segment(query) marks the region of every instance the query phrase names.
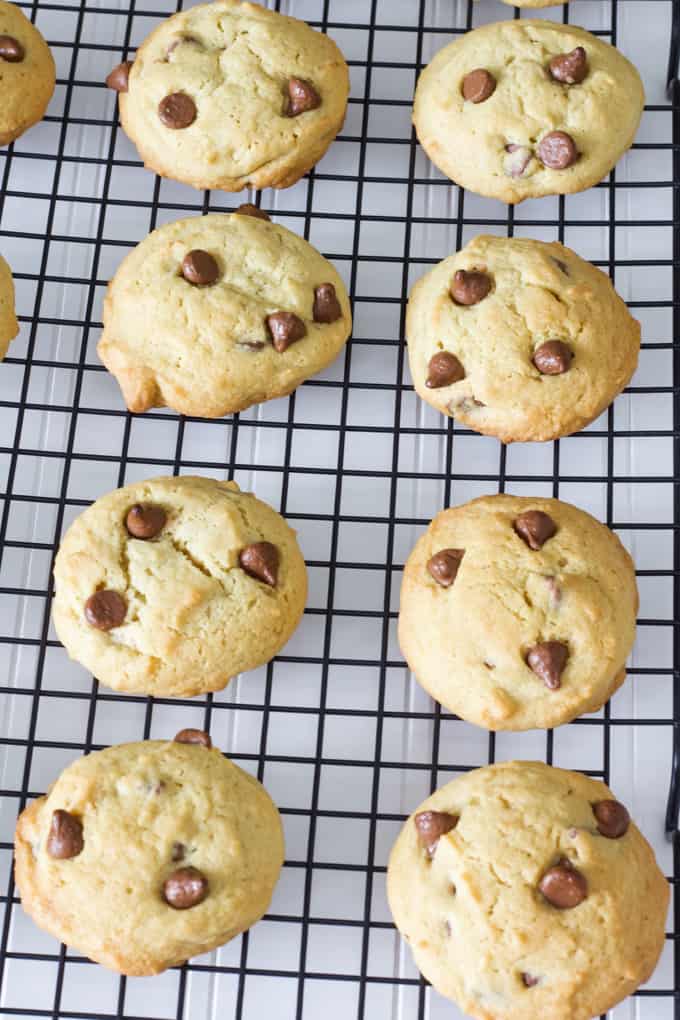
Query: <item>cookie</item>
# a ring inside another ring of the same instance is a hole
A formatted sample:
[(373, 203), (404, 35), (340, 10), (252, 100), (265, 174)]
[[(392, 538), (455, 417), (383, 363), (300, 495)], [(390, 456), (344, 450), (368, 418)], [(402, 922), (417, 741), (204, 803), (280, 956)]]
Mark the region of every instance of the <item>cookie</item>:
[(440, 263), (417, 282), (410, 295), (406, 329), (411, 373), (416, 391), (427, 403), (478, 432), (498, 437), (504, 442), (552, 440), (579, 430), (599, 416), (628, 383), (636, 369), (640, 345), (640, 327), (614, 289), (609, 277), (562, 245), (526, 239), (482, 236), (473, 239), (464, 249)]
[(126, 486), (98, 499), (74, 521), (61, 542), (54, 568), (56, 592), (53, 604), (53, 624), (67, 652), (110, 688), (147, 695), (187, 697), (224, 688), (231, 677), (267, 662), (285, 645), (301, 619), (306, 599), (306, 568), (293, 531), (276, 511), (250, 494), (240, 492), (236, 484), (200, 477), (183, 476), (159, 478)]
[(513, 204), (528, 198), (582, 191), (603, 180), (633, 142), (644, 106), (644, 90), (638, 71), (617, 49), (582, 29), (541, 20), (517, 20), (486, 25), (465, 34), (439, 52), (421, 75), (415, 95), (414, 122), (420, 142), (434, 164), (456, 183), (478, 194)]
[(351, 312), (346, 289), (335, 268), (304, 240), (284, 228), (250, 214), (213, 214), (167, 224), (146, 237), (124, 260), (110, 284), (104, 304), (104, 330), (98, 346), (99, 357), (119, 381), (128, 409), (138, 412), (166, 405), (183, 414), (211, 418), (238, 411), (262, 401), (286, 395), (326, 366), (338, 355), (351, 331)]
[(28, 19), (20, 8), (11, 3), (0, 0), (0, 90), (3, 98), (0, 104), (0, 146), (9, 144), (42, 119), (54, 91), (56, 76), (55, 65), (50, 49), (39, 31)]
[(483, 497), (438, 513), (409, 556), (403, 574), (398, 632), (401, 649), (417, 680), (436, 700), (463, 719), (491, 730), (520, 730), (555, 727), (583, 713), (597, 711), (625, 680), (625, 664), (634, 642), (638, 598), (633, 561), (615, 534), (584, 511), (555, 499), (500, 495)]
[(127, 62), (114, 69), (106, 83), (119, 92), (120, 122), (150, 170), (196, 187), (237, 191), (246, 188), (290, 187), (320, 160), (343, 125), (349, 92), (348, 66), (335, 43), (303, 22), (253, 4), (229, 0), (219, 0), (180, 12), (163, 21), (138, 49), (133, 65)]
[(4, 358), (9, 347), (10, 341), (16, 337), (19, 331), (19, 326), (15, 312), (15, 295), (13, 279), (10, 268), (5, 260), (0, 255), (0, 361)]
[(195, 730), (180, 732), (174, 742), (146, 741), (115, 746), (83, 757), (65, 768), (46, 796), (34, 800), (19, 817), (15, 840), (15, 874), (24, 909), (42, 929), (108, 968), (131, 976), (152, 975), (224, 944), (254, 924), (267, 909), (283, 863), (283, 833), (278, 811), (261, 784), (211, 747), (208, 735)]
[(651, 977), (663, 947), (670, 888), (656, 862), (653, 850), (608, 788), (599, 781), (540, 763), (523, 761), (479, 768), (451, 781), (428, 798), (406, 822), (390, 855), (387, 880), (388, 899), (396, 926), (411, 947), (416, 964), (434, 987), (476, 1020), (587, 1020), (606, 1012)]

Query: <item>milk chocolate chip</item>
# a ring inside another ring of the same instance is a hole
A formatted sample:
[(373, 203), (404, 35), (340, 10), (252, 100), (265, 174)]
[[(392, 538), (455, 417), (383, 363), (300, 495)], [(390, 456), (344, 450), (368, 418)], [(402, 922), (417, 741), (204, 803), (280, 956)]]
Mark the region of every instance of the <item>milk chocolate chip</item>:
[(538, 347), (533, 356), (533, 363), (540, 373), (544, 375), (558, 375), (566, 373), (571, 366), (573, 354), (569, 347), (560, 340), (551, 340), (545, 342)]
[(163, 124), (170, 129), (175, 130), (185, 129), (195, 121), (197, 114), (197, 108), (192, 98), (182, 91), (165, 96), (158, 105), (158, 115)]
[(80, 854), (84, 847), (82, 823), (75, 816), (64, 810), (58, 809), (53, 812), (46, 844), (47, 853), (54, 859), (70, 859)]
[(189, 728), (185, 728), (178, 732), (174, 738), (174, 742), (186, 744), (199, 745), (209, 749), (212, 747), (212, 742), (208, 733), (199, 729)]
[(538, 644), (529, 650), (526, 660), (529, 667), (544, 683), (549, 690), (558, 690), (561, 685), (561, 676), (565, 668), (569, 655), (568, 647), (564, 643), (556, 641), (549, 641)]
[(573, 138), (564, 131), (553, 131), (544, 136), (538, 147), (538, 155), (542, 163), (549, 168), (559, 170), (565, 169), (573, 165), (578, 160), (578, 152)]
[(588, 71), (587, 55), (583, 47), (579, 46), (570, 52), (557, 55), (549, 62), (549, 72), (553, 79), (561, 83), (569, 85), (578, 84), (584, 80)]
[(462, 84), (462, 93), (465, 100), (475, 104), (481, 103), (489, 99), (496, 89), (496, 79), (487, 69), (479, 68), (468, 73), (464, 78)]
[(242, 569), (250, 576), (272, 587), (276, 587), (278, 578), (279, 556), (278, 549), (271, 543), (264, 541), (249, 545), (240, 551), (239, 558), (239, 563)]
[(116, 628), (124, 622), (127, 610), (125, 599), (117, 592), (112, 590), (99, 590), (89, 597), (85, 604), (84, 611), (87, 622), (92, 626), (100, 630), (106, 631)]
[(531, 988), (536, 986), (539, 982), (539, 978), (536, 977), (526, 972), (521, 973), (521, 978), (523, 985), (527, 988)]
[(415, 815), (414, 820), (419, 844), (424, 848), (429, 857), (433, 857), (441, 836), (450, 831), (457, 825), (460, 817), (445, 812), (425, 811)]
[(244, 203), (234, 210), (236, 214), (249, 216), (270, 222), (270, 216), (265, 211), (253, 204), (249, 203)]
[(597, 828), (601, 835), (611, 839), (618, 839), (625, 835), (630, 825), (630, 816), (624, 805), (615, 800), (605, 800), (593, 804), (593, 810), (597, 823)]
[(315, 322), (327, 324), (333, 323), (342, 317), (342, 309), (337, 297), (334, 285), (330, 283), (320, 284), (315, 290), (313, 310), (313, 318)]
[(576, 907), (585, 900), (588, 894), (587, 882), (583, 874), (573, 867), (567, 859), (562, 859), (557, 865), (549, 869), (543, 876), (539, 884), (539, 890), (547, 901), (553, 906), (559, 909), (570, 909)]
[(214, 257), (204, 250), (196, 249), (188, 252), (183, 259), (181, 268), (183, 277), (191, 284), (197, 286), (208, 286), (214, 284), (219, 276), (219, 267)]
[(168, 905), (176, 909), (183, 910), (196, 906), (204, 900), (208, 892), (208, 882), (204, 875), (197, 869), (193, 867), (187, 867), (176, 870), (163, 884), (163, 897)]
[(512, 143), (505, 145), (505, 151), (509, 154), (505, 157), (503, 165), (505, 174), (510, 177), (515, 178), (519, 178), (523, 176), (533, 156), (533, 152), (529, 147)]
[(457, 270), (450, 288), (450, 295), (456, 304), (467, 306), (475, 305), (481, 301), (489, 294), (492, 285), (490, 277), (486, 273), (475, 271)]
[(464, 550), (449, 548), (440, 551), (431, 557), (427, 564), (427, 569), (430, 574), (439, 585), (446, 588), (450, 587), (454, 582), (464, 555)]
[(457, 357), (449, 352), (442, 351), (437, 353), (430, 359), (426, 384), (428, 388), (439, 388), (451, 385), (465, 378), (465, 372), (461, 363)]
[(7, 61), (5, 62), (15, 63), (22, 62), (25, 57), (25, 50), (22, 44), (14, 37), (7, 35), (0, 35), (0, 59)]
[(151, 539), (157, 536), (166, 524), (167, 516), (162, 507), (154, 504), (135, 504), (128, 511), (125, 522), (127, 531), (132, 537), (143, 540)]
[(288, 82), (288, 100), (287, 104), (286, 115), (290, 117), (294, 117), (317, 108), (321, 105), (321, 98), (312, 84), (305, 80), (293, 77)]
[(129, 76), (132, 65), (132, 61), (124, 61), (114, 67), (105, 80), (105, 83), (107, 87), (118, 92), (128, 92)]
[(515, 520), (513, 526), (515, 531), (532, 550), (537, 551), (551, 538), (557, 533), (557, 526), (551, 517), (542, 511), (534, 510), (528, 510), (519, 515)]
[(280, 353), (285, 352), (290, 345), (306, 336), (307, 331), (304, 321), (292, 312), (280, 311), (267, 316), (266, 323), (275, 349)]

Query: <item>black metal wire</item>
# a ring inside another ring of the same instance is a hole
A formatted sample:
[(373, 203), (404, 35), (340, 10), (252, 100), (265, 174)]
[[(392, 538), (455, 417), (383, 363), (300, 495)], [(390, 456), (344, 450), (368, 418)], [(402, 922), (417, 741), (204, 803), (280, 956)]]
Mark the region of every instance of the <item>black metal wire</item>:
[[(671, 427), (646, 430), (621, 427), (611, 409), (600, 426), (572, 438), (604, 443), (606, 470), (595, 475), (567, 470), (564, 443), (554, 442), (550, 467), (539, 475), (514, 470), (506, 448), (499, 447), (497, 469), (469, 470), (463, 443), (489, 443), (448, 420), (412, 423), (405, 410), (411, 397), (403, 345), (405, 308), (411, 278), (439, 259), (412, 255), (413, 230), (424, 223), (454, 226), (458, 248), (474, 232), (502, 228), (512, 236), (520, 220), (511, 207), (506, 216), (477, 214), (464, 193), (439, 177), (422, 176), (415, 137), (384, 137), (380, 112), (410, 108), (410, 101), (373, 96), (375, 73), (392, 69), (417, 75), (427, 60), (429, 36), (439, 45), (473, 26), (473, 3), (469, 0), (462, 24), (429, 25), (427, 0), (413, 0), (414, 24), (387, 24), (382, 0), (365, 0), (363, 18), (341, 23), (336, 0), (318, 0), (314, 25), (337, 35), (347, 30), (363, 33), (365, 54), (349, 62), (359, 84), (350, 102), (354, 116), (338, 140), (355, 146), (356, 167), (341, 174), (317, 169), (309, 175), (297, 208), (276, 209), (276, 217), (314, 241), (314, 225), (322, 220), (352, 231), (351, 250), (323, 252), (348, 272), (349, 291), (357, 311), (375, 303), (398, 311), (398, 335), (356, 337), (347, 347), (342, 373), (304, 384), (337, 399), (337, 416), (330, 423), (303, 420), (300, 397), (290, 396), (284, 410), (258, 421), (246, 413), (212, 423), (155, 411), (152, 420), (177, 431), (174, 444), (142, 457), (133, 443), (137, 417), (115, 407), (93, 406), (88, 383), (104, 370), (89, 351), (98, 330), (97, 301), (106, 280), (105, 248), (129, 249), (128, 241), (107, 237), (108, 216), (133, 206), (152, 230), (160, 220), (232, 206), (214, 195), (182, 192), (179, 202), (156, 178), (151, 197), (118, 198), (110, 192), (115, 171), (140, 164), (117, 156), (118, 119), (72, 115), (74, 90), (104, 86), (80, 76), (80, 58), (96, 51), (104, 68), (131, 54), (140, 22), (147, 28), (174, 9), (174, 0), (161, 12), (134, 0), (123, 10), (73, 1), (67, 4), (34, 0), (21, 4), (33, 20), (50, 11), (69, 16), (74, 39), (50, 40), (59, 60), (63, 113), (46, 118), (58, 133), (54, 153), (32, 151), (31, 135), (0, 153), (0, 246), (11, 259), (12, 243), (42, 242), (41, 262), (16, 278), (35, 287), (33, 314), (21, 317), (29, 340), (25, 357), (10, 352), (0, 371), (16, 373), (17, 389), (0, 400), (0, 410), (13, 424), (0, 435), (0, 455), (8, 464), (0, 523), (0, 555), (41, 554), (50, 566), (64, 525), (89, 500), (73, 495), (71, 481), (82, 469), (109, 468), (112, 488), (134, 475), (206, 471), (238, 478), (254, 470), (279, 490), (278, 504), (293, 525), (324, 524), (328, 535), (328, 555), (307, 561), (312, 574), (322, 578), (322, 602), (306, 610), (322, 637), (313, 652), (285, 653), (266, 668), (260, 687), (244, 684), (238, 700), (218, 696), (176, 700), (113, 694), (92, 681), (88, 689), (72, 688), (53, 674), (59, 645), (50, 635), (51, 569), (18, 587), (0, 572), (0, 600), (20, 598), (34, 606), (38, 627), (18, 637), (0, 615), (0, 648), (11, 667), (17, 654), (34, 655), (33, 684), (22, 674), (0, 677), (0, 698), (26, 702), (26, 735), (0, 737), (5, 752), (24, 756), (19, 780), (0, 792), (0, 805), (14, 817), (39, 790), (33, 768), (44, 753), (72, 756), (100, 748), (96, 719), (111, 708), (137, 714), (140, 738), (153, 735), (163, 712), (197, 713), (206, 729), (257, 716), (258, 736), (246, 749), (224, 749), (267, 784), (278, 768), (300, 767), (312, 776), (304, 806), (280, 804), (286, 823), (303, 825), (305, 834), (286, 861), (287, 873), (300, 875), (299, 910), (269, 913), (262, 924), (297, 927), (300, 941), (295, 966), (256, 967), (248, 934), (228, 962), (191, 961), (177, 972), (175, 1020), (204, 1020), (191, 1011), (191, 982), (196, 976), (233, 981), (233, 1020), (260, 1020), (249, 1001), (254, 983), (277, 977), (294, 988), (288, 1012), (281, 1006), (276, 1020), (310, 1020), (315, 983), (357, 990), (346, 1016), (366, 1020), (389, 1015), (385, 997), (409, 994), (411, 1006), (398, 1014), (425, 1020), (431, 993), (423, 979), (374, 974), (370, 961), (375, 939), (393, 938), (395, 966), (403, 949), (388, 920), (375, 915), (385, 870), (380, 842), (386, 826), (395, 832), (404, 815), (383, 808), (382, 785), (386, 776), (419, 775), (430, 790), (448, 777), (496, 758), (498, 739), (490, 733), (474, 765), (461, 757), (447, 734), (459, 723), (438, 706), (395, 705), (391, 690), (406, 674), (392, 641), (401, 568), (400, 529), (426, 526), (430, 516), (402, 512), (400, 487), (417, 480), (438, 486), (442, 507), (457, 501), (461, 486), (476, 484), (497, 489), (547, 486), (556, 497), (571, 483), (605, 487), (605, 521), (616, 530), (652, 531), (672, 535), (673, 559), (662, 569), (638, 569), (639, 578), (667, 578), (674, 590), (673, 618), (643, 617), (637, 622), (663, 636), (672, 630), (673, 666), (630, 668), (632, 683), (667, 676), (674, 680), (673, 712), (664, 717), (624, 718), (610, 712), (577, 720), (571, 726), (601, 735), (601, 757), (584, 772), (608, 780), (612, 737), (623, 726), (672, 734), (673, 758), (666, 826), (673, 845), (675, 917), (679, 915), (680, 693), (677, 676), (680, 631), (680, 344), (680, 219), (680, 0), (669, 0), (673, 25), (668, 80), (670, 105), (649, 105), (646, 111), (668, 119), (667, 141), (636, 143), (635, 150), (669, 151), (673, 174), (654, 181), (609, 179), (597, 187), (606, 197), (609, 216), (587, 223), (608, 230), (608, 256), (597, 263), (612, 275), (631, 267), (657, 267), (673, 278), (664, 301), (631, 300), (631, 309), (671, 309), (674, 336), (645, 336), (643, 351), (673, 351), (673, 376), (665, 385), (628, 387), (629, 396), (654, 394), (673, 403)], [(0, 895), (5, 914), (0, 931), (0, 1016), (48, 1017), (57, 1020), (159, 1020), (151, 993), (142, 1015), (125, 978), (118, 980), (115, 1010), (78, 1011), (66, 1007), (67, 969), (93, 964), (54, 942), (51, 952), (20, 951), (11, 942), (19, 902), (10, 873)], [(673, 486), (673, 522), (622, 521), (615, 511), (615, 487), (630, 484), (631, 477), (615, 467), (616, 441), (646, 437), (669, 440), (673, 446), (672, 474), (635, 476), (636, 486)], [(54, 983), (49, 1005), (6, 1005), (7, 967), (17, 962), (51, 966)], [(361, 863), (318, 859), (320, 825), (328, 821), (366, 826), (366, 854)], [(643, 227), (673, 228), (672, 258), (618, 258), (616, 229)], [(312, 967), (312, 939), (323, 928), (357, 934), (356, 965), (336, 974), (331, 958), (324, 970)], [(314, 906), (319, 876), (328, 882), (362, 881), (362, 907), (357, 917), (328, 916)], [(359, 770), (368, 799), (356, 809), (329, 809), (322, 796), (323, 777), (344, 767)], [(673, 219), (626, 219), (618, 208), (621, 189), (672, 191)], [(371, 749), (364, 758), (341, 758), (327, 750), (327, 734), (335, 724), (362, 721), (375, 727)], [(383, 587), (372, 609), (339, 606), (339, 579), (350, 571), (375, 573)], [(280, 669), (315, 670), (319, 692), (313, 704), (280, 704)], [(336, 667), (349, 667), (375, 687), (372, 707), (333, 703)], [(7, 201), (42, 201), (47, 207), (45, 235), (3, 226)], [(384, 541), (371, 562), (356, 561), (341, 552), (344, 527), (380, 527)], [(389, 751), (385, 735), (392, 724), (429, 727), (419, 759), (405, 762)], [(400, 268), (399, 293), (386, 297), (361, 290), (359, 272), (363, 264), (391, 262)], [(339, 624), (375, 625), (377, 655), (341, 654), (333, 643)], [(120, 442), (112, 454), (87, 453), (78, 447), (78, 430), (91, 415), (105, 428), (120, 428)], [(337, 453), (327, 465), (312, 467), (295, 462), (295, 442), (324, 432), (337, 438)], [(377, 256), (363, 254), (360, 233), (376, 223), (404, 225), (402, 247)], [(409, 170), (387, 178), (367, 172), (370, 146), (381, 142), (403, 147)], [(63, 449), (41, 449), (26, 430), (27, 423), (48, 413), (64, 415), (67, 433)], [(389, 443), (389, 466), (378, 470), (350, 466), (349, 443), (364, 436)], [(83, 710), (82, 739), (48, 739), (38, 723), (44, 713)], [(79, 243), (91, 250), (91, 276), (64, 276), (50, 254), (60, 243)], [(11, 537), (12, 515), (35, 508), (52, 513), (51, 533), (33, 541)], [(389, 424), (369, 425), (353, 420), (351, 400), (363, 392), (392, 400)], [(441, 442), (444, 453), (442, 469), (412, 471), (402, 457), (406, 442)], [(93, 233), (62, 234), (56, 227), (61, 202), (97, 210)], [(380, 32), (409, 33), (415, 38), (413, 62), (375, 59)], [(78, 330), (77, 352), (68, 362), (47, 356), (40, 335), (54, 326)], [(21, 471), (27, 457), (56, 469), (56, 487), (38, 496), (21, 488)], [(40, 399), (35, 378), (54, 370), (68, 372), (74, 381), (73, 402)], [(81, 286), (88, 295), (81, 315), (53, 315), (46, 295), (71, 283)], [(106, 156), (76, 155), (68, 141), (74, 126), (109, 132)], [(271, 732), (293, 714), (312, 735), (308, 748), (272, 747)], [(565, 198), (559, 198), (557, 217), (521, 218), (521, 228), (552, 228), (559, 240), (584, 221), (571, 218)], [(365, 348), (381, 349), (393, 367), (391, 380), (376, 382), (356, 377)], [(298, 482), (331, 483), (331, 506), (302, 508), (290, 497)], [(405, 188), (402, 208), (387, 216), (372, 209), (367, 189), (374, 184)], [(318, 188), (334, 184), (355, 186), (354, 208), (345, 212), (319, 208)], [(224, 460), (197, 456), (188, 431), (198, 424), (223, 437)], [(426, 185), (457, 201), (455, 215), (420, 215), (418, 189)], [(122, 46), (89, 42), (83, 27), (95, 15), (123, 27)], [(366, 512), (348, 512), (344, 496), (352, 484), (384, 486), (384, 495)], [(670, 1001), (675, 1020), (680, 1020), (680, 953), (674, 952), (674, 988), (639, 990), (638, 998)], [(90, 167), (104, 174), (95, 197), (71, 194), (70, 170)], [(268, 462), (251, 454), (252, 437), (280, 437), (280, 453)], [(41, 194), (27, 187), (22, 168), (43, 163), (49, 186)], [(620, 6), (628, 0), (611, 0), (611, 25), (595, 33), (616, 44)], [(545, 735), (545, 761), (554, 758), (554, 736)], [(2, 840), (0, 859), (11, 854), (11, 842)], [(680, 933), (676, 925), (668, 935), (675, 948)], [(271, 191), (256, 198), (270, 209)]]

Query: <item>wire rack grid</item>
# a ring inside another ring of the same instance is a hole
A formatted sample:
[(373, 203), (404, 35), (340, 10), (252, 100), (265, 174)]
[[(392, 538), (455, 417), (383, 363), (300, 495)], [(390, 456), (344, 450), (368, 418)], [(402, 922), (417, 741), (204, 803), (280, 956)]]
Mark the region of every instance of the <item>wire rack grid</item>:
[[(459, 191), (434, 170), (416, 144), (409, 115), (417, 73), (442, 45), (475, 25), (512, 16), (513, 9), (491, 0), (286, 0), (268, 5), (307, 20), (335, 37), (351, 64), (352, 92), (345, 130), (315, 171), (287, 192), (264, 191), (257, 200), (280, 222), (305, 236), (338, 265), (356, 310), (354, 337), (335, 365), (291, 396), (219, 421), (182, 418), (163, 410), (136, 417), (125, 412), (117, 386), (96, 358), (103, 291), (123, 255), (155, 226), (182, 216), (235, 207), (244, 197), (198, 192), (147, 173), (116, 122), (115, 102), (101, 81), (176, 6), (173, 0), (35, 0), (21, 4), (52, 45), (58, 67), (58, 88), (45, 121), (0, 154), (0, 248), (14, 269), (22, 330), (0, 370), (0, 475), (2, 487), (0, 598), (0, 1017), (139, 1020), (276, 1019), (453, 1020), (460, 1015), (421, 980), (391, 924), (383, 889), (388, 851), (404, 818), (433, 788), (465, 769), (510, 757), (538, 758), (605, 778), (632, 810), (672, 882), (678, 871), (678, 841), (664, 839), (664, 816), (680, 710), (674, 684), (679, 615), (680, 351), (672, 342), (680, 322), (680, 90), (666, 99), (662, 64), (680, 17), (677, 0), (577, 0), (539, 15), (572, 20), (622, 47), (644, 73), (648, 102), (638, 140), (607, 181), (582, 195), (528, 202), (515, 210)], [(287, 861), (269, 913), (252, 931), (222, 949), (154, 979), (120, 979), (41, 934), (20, 909), (10, 872), (15, 815), (75, 757), (112, 742), (170, 735), (188, 724), (209, 728), (216, 744), (264, 782), (284, 814)], [(590, 511), (614, 528), (636, 558), (642, 605), (628, 682), (604, 710), (553, 732), (488, 735), (441, 710), (410, 680), (395, 639), (400, 570), (418, 534), (441, 507), (497, 491), (560, 496)], [(171, 472), (231, 477), (281, 509), (299, 533), (310, 571), (310, 602), (300, 629), (277, 660), (210, 697), (177, 702), (112, 694), (67, 658), (50, 628), (51, 566), (61, 533), (83, 506), (124, 482)], [(644, 327), (640, 368), (625, 394), (591, 428), (558, 443), (507, 447), (443, 420), (414, 396), (402, 344), (408, 288), (427, 268), (482, 231), (559, 239), (609, 272)], [(652, 982), (610, 1014), (616, 1020), (680, 1019), (680, 965), (671, 915), (665, 952)], [(673, 783), (667, 826), (674, 837), (679, 793)]]

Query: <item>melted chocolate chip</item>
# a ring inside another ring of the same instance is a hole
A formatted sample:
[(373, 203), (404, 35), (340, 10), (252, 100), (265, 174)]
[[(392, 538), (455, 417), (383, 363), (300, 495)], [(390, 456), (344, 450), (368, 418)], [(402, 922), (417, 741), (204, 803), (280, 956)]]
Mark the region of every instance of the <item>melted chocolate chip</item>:
[(442, 351), (435, 354), (430, 360), (428, 366), (428, 374), (425, 385), (429, 388), (441, 388), (455, 383), (465, 378), (465, 372), (461, 363), (457, 357), (449, 352)]
[(588, 894), (587, 882), (583, 874), (573, 867), (567, 859), (562, 859), (557, 865), (549, 869), (543, 876), (539, 884), (539, 890), (545, 899), (553, 906), (559, 909), (570, 909), (576, 907), (585, 900)]
[(234, 210), (236, 214), (248, 216), (270, 222), (270, 216), (265, 211), (253, 204), (249, 203), (244, 203)]
[(465, 100), (475, 104), (481, 103), (489, 99), (496, 89), (496, 79), (487, 69), (479, 68), (468, 73), (464, 78), (462, 84), (462, 93)]
[(127, 606), (124, 599), (118, 592), (111, 590), (99, 590), (89, 597), (85, 604), (84, 611), (87, 622), (92, 626), (100, 630), (107, 631), (118, 627), (124, 622), (127, 611)]
[(239, 563), (242, 569), (250, 576), (272, 587), (276, 587), (278, 578), (279, 556), (277, 547), (271, 543), (262, 541), (250, 545), (242, 549), (239, 555)]
[(523, 984), (526, 988), (531, 988), (536, 986), (539, 982), (539, 978), (532, 975), (524, 971), (521, 975), (521, 979)]
[(504, 160), (503, 167), (506, 175), (513, 178), (519, 178), (523, 176), (533, 156), (532, 150), (526, 146), (510, 143), (505, 146), (505, 149), (508, 154)]
[(123, 61), (113, 69), (105, 79), (105, 83), (107, 87), (117, 92), (127, 92), (129, 84), (129, 76), (133, 61)]
[(541, 374), (553, 376), (566, 373), (571, 366), (573, 354), (569, 347), (560, 340), (551, 340), (543, 343), (534, 351), (533, 363)]
[(53, 812), (49, 831), (46, 843), (46, 850), (50, 857), (57, 859), (69, 859), (79, 855), (84, 847), (82, 823), (75, 816), (64, 810), (58, 809)]
[(538, 644), (529, 650), (526, 660), (529, 667), (544, 683), (549, 690), (558, 690), (561, 685), (561, 676), (566, 666), (569, 655), (569, 651), (566, 644), (556, 641), (549, 641)]
[(199, 729), (189, 728), (185, 728), (177, 733), (173, 741), (184, 744), (199, 745), (209, 749), (212, 747), (212, 742), (208, 733)]
[(528, 510), (519, 515), (515, 520), (513, 526), (515, 531), (532, 550), (537, 551), (551, 538), (557, 533), (557, 526), (551, 517), (542, 511), (534, 510)]
[(15, 63), (22, 62), (25, 57), (25, 50), (22, 44), (14, 37), (7, 35), (0, 35), (0, 59), (10, 63)]
[(417, 832), (417, 838), (420, 845), (427, 853), (430, 858), (434, 856), (440, 837), (454, 828), (458, 823), (459, 817), (446, 812), (424, 811), (415, 815), (414, 821)]
[(187, 252), (183, 259), (181, 267), (183, 278), (191, 284), (197, 286), (208, 286), (214, 284), (220, 276), (219, 267), (212, 255), (205, 251), (198, 249)]
[(163, 884), (163, 897), (168, 905), (176, 909), (182, 910), (192, 908), (204, 900), (208, 892), (208, 882), (204, 875), (197, 869), (193, 867), (187, 867), (176, 870)]
[(306, 336), (307, 332), (305, 324), (295, 313), (280, 311), (267, 316), (266, 323), (275, 349), (280, 353), (285, 352), (290, 345)]
[(430, 574), (439, 585), (445, 588), (450, 587), (455, 580), (462, 560), (466, 551), (458, 549), (449, 548), (440, 551), (433, 555), (429, 560), (427, 564), (427, 569)]
[(157, 536), (166, 524), (167, 516), (162, 507), (154, 504), (135, 504), (128, 511), (125, 522), (127, 531), (132, 537), (143, 540), (151, 539)]
[(573, 138), (564, 131), (553, 131), (544, 136), (538, 147), (538, 155), (542, 163), (550, 169), (561, 170), (572, 166), (577, 160), (579, 155)]
[(549, 67), (549, 73), (554, 80), (567, 85), (579, 84), (584, 80), (588, 72), (587, 54), (583, 47), (579, 46), (570, 52), (557, 55), (550, 60)]
[(475, 271), (457, 270), (450, 288), (451, 297), (457, 305), (472, 306), (483, 300), (490, 292), (492, 285), (491, 279), (486, 273)]
[(601, 835), (611, 839), (618, 839), (625, 835), (630, 825), (630, 816), (624, 805), (615, 800), (606, 800), (595, 803), (592, 807), (597, 823), (598, 830)]
[(197, 108), (192, 98), (183, 92), (177, 92), (166, 96), (158, 105), (158, 115), (163, 124), (170, 129), (175, 130), (185, 129), (195, 121), (197, 114)]
[(183, 860), (186, 854), (186, 845), (178, 841), (174, 841), (172, 846), (171, 857), (172, 862), (176, 863)]
[(329, 324), (334, 322), (342, 317), (342, 309), (339, 301), (337, 297), (334, 285), (330, 283), (320, 284), (315, 290), (313, 310), (313, 318), (315, 322)]
[(290, 117), (294, 117), (317, 108), (321, 105), (321, 98), (312, 84), (308, 81), (294, 77), (288, 80), (288, 98), (286, 108), (286, 115)]

